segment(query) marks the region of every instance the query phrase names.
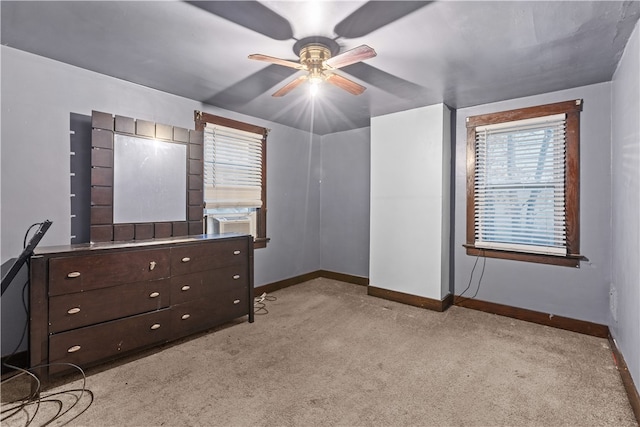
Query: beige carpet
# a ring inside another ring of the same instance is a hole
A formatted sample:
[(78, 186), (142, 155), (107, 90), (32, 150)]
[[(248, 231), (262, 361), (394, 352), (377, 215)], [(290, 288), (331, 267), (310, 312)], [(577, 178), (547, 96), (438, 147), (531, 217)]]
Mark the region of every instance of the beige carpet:
[[(32, 425), (43, 425), (57, 413), (57, 404), (49, 401), (59, 399), (67, 412), (50, 425), (61, 425), (88, 408), (67, 425), (98, 426), (507, 426), (637, 426), (606, 340), (457, 307), (438, 313), (367, 296), (365, 287), (320, 278), (272, 293), (278, 300), (266, 302), (269, 314), (257, 316), (254, 324), (242, 322), (113, 365), (88, 370), (86, 386), (94, 395), (93, 404), (85, 391), (76, 407), (70, 407), (80, 392), (64, 391), (80, 388), (80, 380), (68, 381), (42, 393), (43, 401)], [(35, 408), (32, 404), (14, 417), (2, 422), (3, 426), (25, 425)], [(19, 381), (2, 386), (3, 402), (16, 393)]]

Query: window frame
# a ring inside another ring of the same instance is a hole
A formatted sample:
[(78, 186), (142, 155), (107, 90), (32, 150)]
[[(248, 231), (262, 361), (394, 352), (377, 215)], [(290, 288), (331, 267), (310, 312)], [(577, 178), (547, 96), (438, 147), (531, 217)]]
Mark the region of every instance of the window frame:
[(254, 236), (254, 248), (265, 248), (270, 239), (267, 236), (266, 230), (267, 200), (266, 181), (267, 173), (266, 169), (267, 149), (267, 137), (270, 129), (207, 113), (195, 110), (194, 114), (195, 126), (196, 131), (204, 132), (205, 127), (207, 123), (215, 125), (223, 126), (248, 132), (256, 133), (262, 135), (262, 161), (261, 192), (262, 206), (256, 209), (257, 213), (256, 218), (256, 236)]
[[(493, 258), (506, 259), (563, 266), (579, 267), (579, 261), (584, 258), (580, 253), (580, 202), (579, 198), (580, 190), (579, 186), (580, 182), (580, 113), (582, 109), (582, 99), (556, 103), (467, 117), (466, 121), (467, 133), (467, 160), (466, 195), (467, 201), (466, 222), (467, 226), (465, 247), (467, 255)], [(566, 113), (566, 147), (565, 170), (566, 238), (567, 256), (562, 256), (523, 252), (517, 252), (497, 249), (479, 248), (475, 247), (475, 186), (476, 152), (476, 127), (539, 117)]]

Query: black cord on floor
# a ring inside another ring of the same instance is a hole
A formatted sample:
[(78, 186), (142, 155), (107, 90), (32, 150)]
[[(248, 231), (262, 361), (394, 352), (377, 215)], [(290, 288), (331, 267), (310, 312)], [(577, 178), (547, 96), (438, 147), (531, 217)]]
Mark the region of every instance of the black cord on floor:
[[(57, 365), (71, 366), (79, 371), (83, 378), (82, 387), (77, 389), (68, 389), (49, 394), (40, 394), (40, 389), (41, 385), (37, 376), (28, 370), (14, 366), (9, 366), (21, 373), (2, 382), (3, 386), (22, 375), (28, 375), (32, 377), (32, 381), (36, 381), (37, 385), (34, 391), (29, 396), (6, 403), (6, 405), (14, 405), (4, 409), (0, 413), (3, 415), (0, 421), (4, 421), (13, 417), (22, 412), (27, 413), (27, 421), (24, 426), (29, 426), (35, 419), (39, 411), (42, 404), (48, 404), (52, 403), (58, 406), (56, 413), (40, 425), (46, 426), (68, 414), (79, 404), (85, 394), (89, 396), (89, 401), (84, 408), (60, 425), (66, 425), (80, 416), (91, 406), (94, 400), (94, 394), (86, 388), (86, 376), (81, 367), (71, 363), (53, 363), (30, 368), (32, 369)], [(53, 399), (51, 398), (57, 396), (70, 393), (75, 399), (74, 403), (64, 411), (64, 402), (59, 399)], [(31, 406), (35, 406), (34, 413), (30, 416), (27, 410)], [(79, 392), (79, 395), (73, 394)]]
[(265, 315), (269, 313), (266, 307), (266, 301), (272, 302), (278, 299), (274, 296), (268, 295), (264, 293), (260, 296), (254, 298), (254, 314), (259, 315)]

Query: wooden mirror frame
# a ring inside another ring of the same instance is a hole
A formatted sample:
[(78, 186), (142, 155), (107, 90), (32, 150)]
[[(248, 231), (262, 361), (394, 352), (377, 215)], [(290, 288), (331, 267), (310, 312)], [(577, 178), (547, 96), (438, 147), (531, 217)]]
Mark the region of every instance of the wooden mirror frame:
[[(125, 117), (92, 110), (91, 168), (90, 242), (143, 240), (148, 239), (203, 234), (203, 136), (202, 132)], [(114, 134), (149, 138), (174, 143), (185, 144), (187, 148), (186, 165), (186, 221), (172, 222), (154, 222), (113, 224), (113, 160)]]

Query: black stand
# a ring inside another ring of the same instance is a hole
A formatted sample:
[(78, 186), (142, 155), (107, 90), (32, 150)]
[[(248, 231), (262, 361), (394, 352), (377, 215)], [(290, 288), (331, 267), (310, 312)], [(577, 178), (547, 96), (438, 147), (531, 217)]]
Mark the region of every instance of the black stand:
[(6, 290), (24, 264), (28, 258), (32, 255), (35, 248), (51, 225), (53, 223), (49, 220), (45, 220), (31, 239), (20, 255), (13, 264), (11, 268), (6, 275), (2, 278), (1, 285), (1, 295), (5, 293)]

